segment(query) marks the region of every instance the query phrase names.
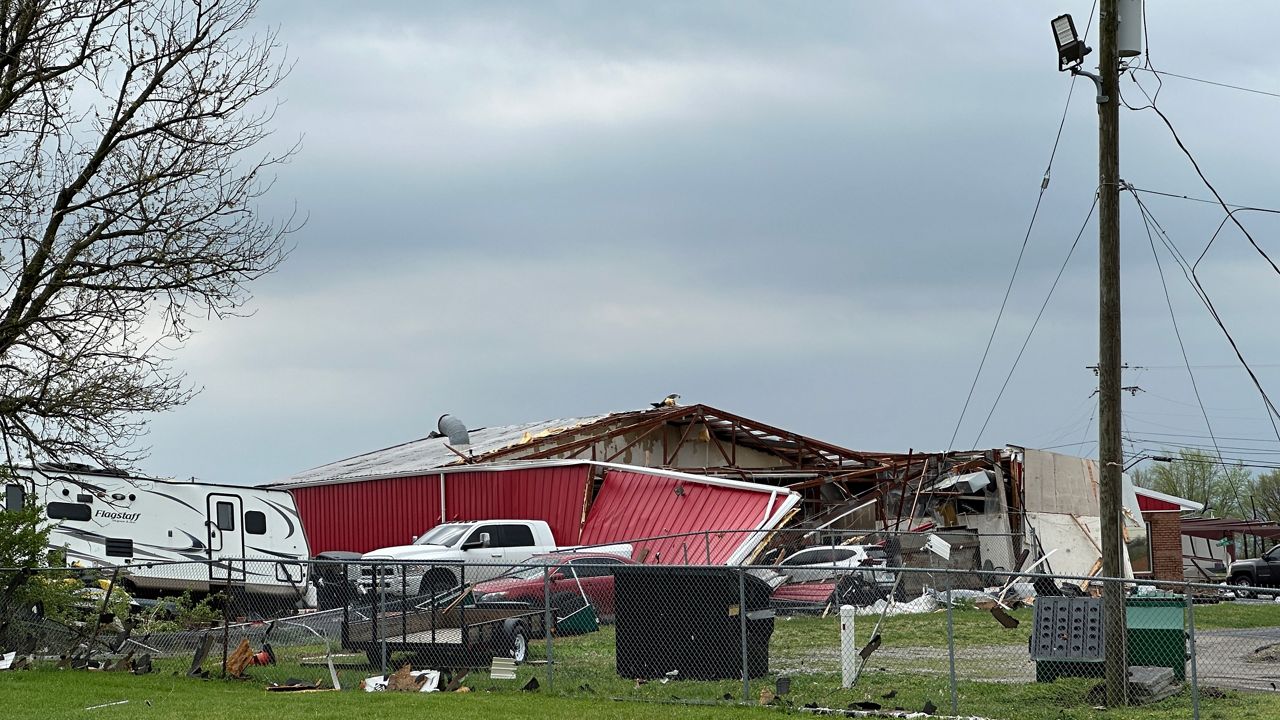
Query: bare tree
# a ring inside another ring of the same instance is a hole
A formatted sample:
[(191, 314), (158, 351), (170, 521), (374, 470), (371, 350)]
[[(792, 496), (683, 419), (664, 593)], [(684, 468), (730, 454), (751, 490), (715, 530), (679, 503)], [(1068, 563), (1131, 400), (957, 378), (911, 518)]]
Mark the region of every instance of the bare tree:
[(187, 335), (191, 318), (235, 314), (249, 298), (248, 283), (275, 269), (285, 256), (292, 219), (277, 224), (260, 216), (255, 203), (271, 185), (271, 168), (291, 155), (254, 152), (267, 135), (275, 107), (270, 98), (285, 74), (275, 33), (248, 34), (257, 0), (0, 0), (0, 428), (9, 457), (83, 458), (106, 464), (129, 464), (144, 452), (133, 445), (145, 428), (146, 414), (181, 405), (193, 391), (170, 363), (171, 353)]

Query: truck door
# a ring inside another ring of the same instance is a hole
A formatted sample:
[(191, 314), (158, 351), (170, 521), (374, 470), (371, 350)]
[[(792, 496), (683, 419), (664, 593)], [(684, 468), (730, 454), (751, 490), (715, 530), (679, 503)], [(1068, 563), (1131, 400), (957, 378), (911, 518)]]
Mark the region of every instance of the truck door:
[(1258, 584), (1272, 585), (1280, 581), (1280, 546), (1276, 546), (1263, 555), (1262, 562), (1258, 563), (1257, 578)]
[(243, 523), (242, 501), (239, 496), (228, 494), (212, 493), (207, 496), (207, 516), (206, 525), (210, 560), (215, 561), (210, 564), (209, 573), (211, 582), (232, 580), (243, 582), (245, 578)]
[[(505, 525), (479, 523), (474, 527), (462, 546), (466, 559), (465, 582), (469, 583), (492, 578), (505, 572), (508, 568), (495, 566), (505, 562), (507, 534), (504, 530)], [(484, 543), (484, 536), (488, 537), (488, 542)]]

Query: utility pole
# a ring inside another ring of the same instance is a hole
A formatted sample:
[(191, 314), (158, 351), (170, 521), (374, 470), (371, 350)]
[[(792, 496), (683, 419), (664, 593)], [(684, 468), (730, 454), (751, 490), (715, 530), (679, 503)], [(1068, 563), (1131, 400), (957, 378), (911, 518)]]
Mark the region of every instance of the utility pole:
[[(1118, 0), (1103, 0), (1100, 4), (1099, 113), (1099, 274), (1100, 284), (1099, 327), (1099, 419), (1100, 509), (1102, 556), (1102, 573), (1105, 578), (1121, 578), (1123, 573), (1122, 553), (1124, 549), (1121, 532), (1123, 457), (1121, 439), (1121, 332), (1119, 184), (1119, 49), (1117, 34), (1120, 21)], [(1103, 588), (1105, 657), (1104, 666), (1107, 705), (1112, 708), (1127, 705), (1127, 680), (1126, 613), (1123, 582), (1106, 581)]]

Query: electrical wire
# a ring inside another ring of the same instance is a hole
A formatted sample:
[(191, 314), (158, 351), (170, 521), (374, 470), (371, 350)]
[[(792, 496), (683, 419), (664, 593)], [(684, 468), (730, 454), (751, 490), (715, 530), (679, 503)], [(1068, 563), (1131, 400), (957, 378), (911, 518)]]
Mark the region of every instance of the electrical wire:
[[(1239, 369), (1239, 364), (1199, 364), (1191, 366), (1196, 369)], [(1145, 370), (1160, 370), (1183, 369), (1184, 365), (1148, 365), (1141, 368)], [(1258, 368), (1280, 368), (1280, 364), (1265, 364), (1254, 364), (1253, 367)]]
[(1041, 182), (1040, 188), (1011, 276), (1007, 285), (991, 332), (987, 341), (975, 375), (948, 445), (948, 451), (954, 448), (955, 441), (973, 397), (976, 388), (986, 363), (1020, 268), (1046, 191), (1050, 183), (1052, 166), (1063, 131), (1073, 92), (1076, 76), (1073, 76), (1048, 163)]
[(1263, 387), (1259, 378), (1244, 356), (1238, 345), (1196, 274), (1195, 269), (1176, 248), (1171, 239), (1145, 203), (1135, 194), (1140, 209), (1156, 230), (1162, 241), (1171, 252), (1186, 278), (1192, 285), (1196, 293), (1227, 340), (1240, 364), (1246, 371), (1259, 394), (1268, 413), (1268, 419), (1278, 440), (1280, 440), (1280, 426), (1277, 426), (1276, 419), (1280, 414), (1275, 405)]
[(974, 442), (972, 447), (979, 447), (979, 442), (989, 423), (1037, 327), (1062, 276), (1090, 221), (1097, 206), (1099, 197), (1099, 191), (1095, 191), (1093, 201), (1077, 235), (1061, 265), (1031, 326), (1010, 368)]
[[(1063, 132), (1078, 76), (1073, 74), (1058, 127), (1045, 171), (1042, 177), (1040, 189), (1013, 270), (985, 348), (948, 445), (948, 451), (954, 448), (955, 441), (972, 400), (1006, 308), (1009, 297), (1020, 268), (1045, 193), (1050, 183), (1052, 167)], [(1093, 20), (1098, 0), (1094, 0), (1089, 12), (1088, 19), (1083, 37), (1087, 39)]]
[(1076, 453), (1078, 455), (1085, 444), (1094, 419), (1096, 415), (1098, 404), (1095, 402), (1093, 411), (1091, 414), (1088, 422), (1086, 426), (1080, 442), (1076, 446)]
[[(1189, 433), (1166, 433), (1151, 431), (1144, 431), (1139, 434), (1146, 436), (1163, 436), (1187, 438), (1207, 439), (1207, 436), (1200, 435)], [(1258, 438), (1231, 436), (1218, 436), (1218, 440), (1242, 442), (1275, 443), (1279, 441), (1263, 438)]]
[[(1222, 197), (1204, 173), (1198, 162), (1184, 143), (1169, 119), (1156, 104), (1155, 99), (1159, 92), (1157, 88), (1155, 95), (1150, 94), (1131, 76), (1136, 85), (1148, 99), (1149, 105), (1137, 109), (1124, 102), (1132, 110), (1149, 109), (1156, 113), (1169, 131), (1174, 141), (1190, 163), (1202, 182), (1214, 197), (1216, 202), (1226, 213), (1226, 218), (1216, 231), (1200, 257), (1202, 260), (1228, 220), (1232, 222), (1245, 236), (1252, 247), (1270, 266), (1280, 276), (1280, 268), (1257, 242), (1252, 235), (1235, 216), (1235, 213), (1245, 208), (1233, 209)], [(1280, 211), (1258, 208), (1248, 208), (1252, 210), (1270, 213), (1280, 213)]]
[[(1152, 253), (1155, 261), (1174, 332), (1184, 363), (1198, 407), (1203, 417), (1208, 432), (1214, 444), (1215, 451), (1218, 457), (1222, 456), (1221, 450), (1217, 447), (1217, 443), (1209, 416), (1204, 406), (1195, 376), (1191, 368), (1185, 345), (1179, 327), (1161, 262), (1158, 253), (1150, 224), (1144, 210), (1141, 213)], [(1138, 201), (1136, 192), (1130, 191), (1131, 195)]]
[(1134, 67), (1133, 70), (1139, 70), (1153, 73), (1158, 76), (1172, 77), (1181, 79), (1225, 88), (1272, 97), (1280, 98), (1280, 93), (1271, 92), (1242, 86), (1225, 83), (1159, 70), (1149, 67)]
[[(1130, 190), (1137, 192), (1207, 204), (1211, 204), (1217, 206), (1223, 205), (1216, 200), (1195, 197), (1183, 194), (1179, 194), (1154, 190), (1152, 189), (1129, 186)], [(1255, 206), (1231, 204), (1228, 202), (1227, 207), (1238, 209), (1244, 209), (1261, 211), (1275, 213), (1280, 213), (1280, 210), (1269, 208), (1264, 208)]]

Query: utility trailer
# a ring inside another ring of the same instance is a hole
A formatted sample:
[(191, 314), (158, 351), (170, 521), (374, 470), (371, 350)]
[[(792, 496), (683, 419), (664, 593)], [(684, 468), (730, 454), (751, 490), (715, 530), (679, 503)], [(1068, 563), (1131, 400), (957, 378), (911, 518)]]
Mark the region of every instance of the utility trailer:
[(376, 598), (367, 605), (349, 605), (343, 610), (342, 643), (344, 649), (366, 653), (372, 667), (382, 667), (384, 643), (388, 663), (393, 653), (412, 653), (419, 664), (457, 669), (488, 667), (494, 657), (512, 658), (518, 665), (526, 660), (530, 638), (545, 636), (545, 611), (519, 602), (476, 603), (468, 589), (451, 597), (440, 596), (383, 602)]

